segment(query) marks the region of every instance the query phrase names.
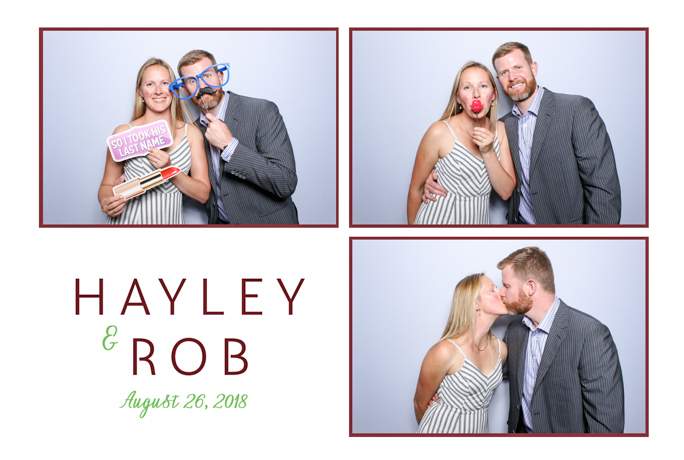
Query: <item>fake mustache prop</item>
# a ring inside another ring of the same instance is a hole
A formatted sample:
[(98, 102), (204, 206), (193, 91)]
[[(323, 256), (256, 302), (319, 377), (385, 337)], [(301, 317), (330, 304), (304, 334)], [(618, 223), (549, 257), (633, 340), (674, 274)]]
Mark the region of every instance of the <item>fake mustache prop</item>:
[(201, 97), (205, 94), (215, 94), (216, 92), (216, 90), (210, 87), (204, 87), (199, 89), (198, 93), (195, 97), (197, 98), (195, 99), (201, 99)]
[(216, 93), (216, 90), (210, 87), (204, 87), (199, 89), (198, 93), (195, 97), (202, 102), (202, 104), (204, 107), (205, 111), (208, 111), (208, 108), (205, 103), (202, 97), (205, 94), (209, 94), (211, 95)]

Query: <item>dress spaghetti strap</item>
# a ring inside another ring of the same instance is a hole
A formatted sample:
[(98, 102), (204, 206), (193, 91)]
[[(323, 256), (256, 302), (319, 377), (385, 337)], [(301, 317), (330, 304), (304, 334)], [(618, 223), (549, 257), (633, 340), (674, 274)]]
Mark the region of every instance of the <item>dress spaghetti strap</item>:
[[(442, 120), (446, 125), (451, 132), (455, 140), (458, 141), (458, 140), (454, 132), (450, 126), (447, 120)], [(450, 117), (449, 118), (450, 120)]]
[(460, 348), (457, 344), (450, 339), (445, 339), (447, 340), (453, 344), (461, 353), (464, 357), (466, 360), (467, 358), (467, 357), (463, 351)]

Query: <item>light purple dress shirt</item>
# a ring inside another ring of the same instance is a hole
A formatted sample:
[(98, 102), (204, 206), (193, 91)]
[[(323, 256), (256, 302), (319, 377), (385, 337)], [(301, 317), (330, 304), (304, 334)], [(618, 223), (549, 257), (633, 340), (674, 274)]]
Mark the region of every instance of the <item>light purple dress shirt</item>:
[(518, 120), (518, 143), (519, 155), (521, 166), (520, 176), (521, 180), (521, 197), (519, 207), (519, 212), (523, 219), (528, 224), (536, 224), (536, 220), (531, 201), (529, 188), (530, 166), (530, 161), (534, 132), (536, 125), (538, 113), (544, 92), (543, 88), (539, 86), (538, 91), (526, 113), (523, 115), (516, 104), (513, 105), (512, 113)]
[(560, 299), (556, 296), (551, 307), (537, 327), (533, 330), (533, 322), (527, 316), (523, 317), (522, 322), (530, 329), (528, 337), (525, 360), (522, 406), (524, 422), (528, 432), (534, 432), (530, 408), (539, 366), (549, 334), (554, 319), (560, 304)]

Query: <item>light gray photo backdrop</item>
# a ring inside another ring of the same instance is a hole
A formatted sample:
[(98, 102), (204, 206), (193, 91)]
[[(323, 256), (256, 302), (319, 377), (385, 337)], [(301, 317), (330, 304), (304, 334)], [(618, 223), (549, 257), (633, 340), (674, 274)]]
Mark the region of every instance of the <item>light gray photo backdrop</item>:
[[(645, 367), (646, 345), (646, 265), (644, 240), (354, 240), (352, 250), (352, 433), (415, 433), (418, 428), (413, 409), (413, 400), (422, 360), (427, 352), (440, 338), (445, 326), (455, 285), (468, 274), (484, 272), (501, 288), (501, 278), (497, 263), (515, 250), (528, 246), (537, 246), (546, 251), (553, 265), (557, 296), (570, 306), (593, 316), (609, 328), (617, 348), (622, 369), (625, 393), (625, 433), (644, 433), (646, 416), (646, 378)], [(507, 433), (508, 382), (504, 381), (495, 391), (489, 410), (489, 428), (491, 433)], [(520, 320), (521, 316), (503, 316), (494, 323), (493, 334), (502, 339), (510, 321)]]
[[(622, 196), (621, 224), (643, 225), (646, 221), (645, 75), (646, 64), (645, 31), (353, 31), (352, 41), (352, 137), (352, 225), (407, 224), (406, 201), (417, 148), (428, 127), (440, 118), (447, 105), (457, 71), (471, 59), (485, 65), (495, 74), (490, 58), (499, 45), (509, 41), (518, 41), (528, 46), (538, 66), (537, 84), (555, 92), (582, 95), (592, 100), (606, 125), (615, 155)], [(506, 224), (506, 204), (492, 191), (490, 212), (492, 224)], [(500, 101), (498, 118), (511, 111), (512, 103), (503, 93), (497, 81)]]
[[(43, 224), (104, 224), (106, 219), (97, 200), (97, 193), (103, 175), (108, 137), (118, 125), (129, 122), (132, 112), (137, 71), (148, 58), (157, 57), (169, 63), (176, 73), (177, 63), (186, 52), (195, 49), (203, 49), (213, 53), (218, 63), (230, 63), (230, 80), (224, 88), (241, 95), (273, 101), (279, 108), (292, 143), (297, 167), (298, 185), (292, 198), (297, 207), (301, 224), (335, 225), (336, 221), (336, 90), (336, 31), (43, 31)], [(185, 224), (206, 224), (207, 219), (203, 204), (184, 198)], [(200, 115), (197, 108), (191, 104), (193, 117)]]

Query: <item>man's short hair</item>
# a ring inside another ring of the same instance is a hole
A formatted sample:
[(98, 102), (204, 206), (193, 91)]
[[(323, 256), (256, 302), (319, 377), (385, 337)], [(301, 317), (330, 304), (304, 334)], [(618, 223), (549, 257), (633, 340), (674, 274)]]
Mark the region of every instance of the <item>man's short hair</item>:
[(494, 63), (496, 59), (500, 58), (508, 54), (517, 49), (521, 51), (524, 54), (525, 58), (529, 65), (532, 65), (533, 61), (528, 47), (522, 43), (516, 42), (507, 42), (498, 47), (493, 56), (492, 59), (493, 68), (498, 72)]
[(180, 60), (177, 67), (178, 72), (179, 76), (183, 77), (181, 70), (182, 67), (188, 66), (193, 64), (204, 58), (208, 58), (212, 63), (213, 65), (217, 64), (216, 60), (212, 54), (206, 51), (202, 50), (194, 50), (185, 54)]
[(536, 247), (527, 247), (518, 250), (512, 253), (497, 264), (497, 268), (501, 270), (510, 265), (512, 268), (514, 276), (522, 283), (530, 279), (535, 279), (543, 290), (555, 295), (555, 287), (553, 269), (550, 260), (544, 251)]

